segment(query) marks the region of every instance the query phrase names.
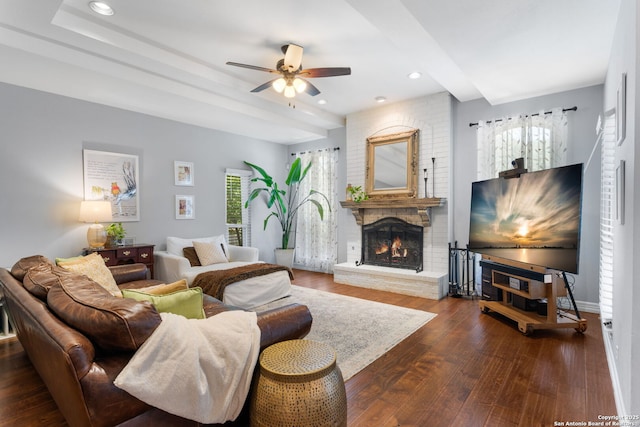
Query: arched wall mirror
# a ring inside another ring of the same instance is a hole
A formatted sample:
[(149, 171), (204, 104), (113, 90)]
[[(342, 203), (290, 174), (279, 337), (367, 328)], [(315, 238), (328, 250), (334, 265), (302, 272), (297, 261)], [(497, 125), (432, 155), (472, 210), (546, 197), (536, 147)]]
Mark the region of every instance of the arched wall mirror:
[(366, 192), (371, 197), (389, 198), (410, 197), (416, 197), (417, 189), (418, 136), (418, 128), (410, 131), (367, 138)]

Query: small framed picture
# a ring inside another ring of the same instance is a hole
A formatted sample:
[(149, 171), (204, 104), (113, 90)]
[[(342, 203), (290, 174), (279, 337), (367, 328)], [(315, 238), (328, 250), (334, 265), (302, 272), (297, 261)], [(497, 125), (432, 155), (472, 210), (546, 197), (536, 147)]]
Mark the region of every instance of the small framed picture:
[(616, 109), (616, 136), (617, 144), (620, 145), (624, 142), (626, 135), (626, 73), (622, 73), (620, 82), (619, 86), (617, 90)]
[(124, 238), (123, 239), (123, 245), (126, 246), (131, 246), (135, 245), (135, 241), (136, 241), (135, 237), (126, 237)]
[(174, 182), (176, 186), (194, 186), (194, 164), (191, 162), (178, 161), (174, 161)]
[(175, 215), (176, 219), (195, 219), (194, 196), (190, 195), (175, 195)]

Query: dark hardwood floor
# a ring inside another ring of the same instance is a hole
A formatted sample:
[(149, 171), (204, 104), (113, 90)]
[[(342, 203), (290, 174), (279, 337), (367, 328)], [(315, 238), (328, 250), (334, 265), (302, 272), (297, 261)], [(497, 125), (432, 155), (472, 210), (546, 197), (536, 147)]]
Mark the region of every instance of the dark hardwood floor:
[[(449, 298), (437, 301), (337, 284), (333, 282), (331, 275), (296, 270), (294, 284), (436, 313), (436, 317), (379, 359), (347, 381), (348, 413), (348, 426), (491, 426), (554, 426), (554, 422), (598, 421), (598, 415), (615, 415), (616, 410), (598, 315), (583, 313), (589, 322), (587, 332), (580, 334), (571, 329), (534, 332), (530, 337), (522, 335), (515, 324), (498, 315), (480, 313), (476, 300)], [(0, 426), (65, 426), (64, 421), (16, 339), (0, 342)]]

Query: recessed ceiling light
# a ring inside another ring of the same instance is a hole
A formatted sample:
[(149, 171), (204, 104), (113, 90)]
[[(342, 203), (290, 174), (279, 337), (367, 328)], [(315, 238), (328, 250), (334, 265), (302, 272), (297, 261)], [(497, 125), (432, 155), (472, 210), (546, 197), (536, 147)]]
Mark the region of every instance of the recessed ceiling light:
[(376, 98), (375, 96), (375, 101), (379, 103), (382, 103), (386, 101), (386, 98), (383, 96), (377, 96)]
[(413, 72), (408, 75), (408, 78), (413, 79), (417, 79), (421, 77), (421, 73), (416, 71), (417, 72)]
[(107, 3), (99, 1), (92, 1), (88, 4), (91, 9), (91, 10), (101, 15), (107, 16), (111, 16), (115, 13), (114, 9), (110, 7)]
[(327, 104), (327, 101), (324, 99), (319, 99), (317, 103), (321, 105), (323, 105)]

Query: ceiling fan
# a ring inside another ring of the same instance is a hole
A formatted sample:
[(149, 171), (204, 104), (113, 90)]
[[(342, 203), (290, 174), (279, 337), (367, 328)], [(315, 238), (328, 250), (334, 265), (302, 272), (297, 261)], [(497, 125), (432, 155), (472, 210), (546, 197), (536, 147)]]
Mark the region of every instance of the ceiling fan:
[(277, 62), (276, 69), (267, 68), (233, 62), (228, 62), (225, 64), (234, 66), (267, 72), (275, 74), (280, 74), (280, 77), (269, 81), (251, 90), (251, 92), (260, 92), (272, 86), (278, 93), (283, 93), (286, 98), (292, 98), (298, 93), (305, 92), (312, 96), (317, 96), (320, 92), (315, 86), (306, 80), (306, 78), (329, 77), (345, 75), (350, 75), (351, 71), (350, 67), (340, 67), (318, 68), (303, 69), (301, 63), (302, 59), (303, 47), (293, 44), (290, 44), (280, 47), (285, 56)]

